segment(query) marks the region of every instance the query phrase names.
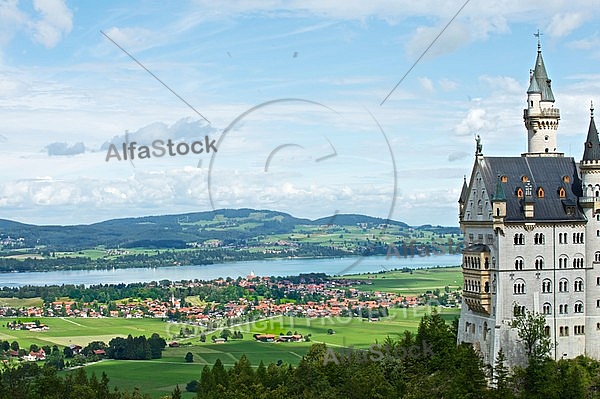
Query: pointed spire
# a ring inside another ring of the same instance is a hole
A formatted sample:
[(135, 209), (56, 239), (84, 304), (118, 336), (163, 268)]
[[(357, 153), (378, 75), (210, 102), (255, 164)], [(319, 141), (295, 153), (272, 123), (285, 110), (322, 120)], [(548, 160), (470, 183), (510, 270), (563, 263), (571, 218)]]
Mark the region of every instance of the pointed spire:
[(466, 180), (466, 176), (464, 176), (463, 179), (463, 184), (461, 192), (459, 199), (459, 203), (464, 204), (462, 203), (466, 203), (468, 195), (469, 189), (468, 191), (468, 186)]
[(495, 189), (494, 193), (492, 197), (492, 201), (498, 202), (501, 201), (506, 201), (506, 197), (502, 184), (500, 175), (498, 175), (497, 183)]
[(531, 78), (528, 93), (539, 93), (543, 94), (541, 100), (544, 101), (554, 102), (555, 100), (553, 93), (551, 89), (551, 81), (548, 77), (541, 51), (541, 45), (539, 41), (539, 37), (540, 33), (539, 32), (535, 35), (538, 36), (538, 52), (534, 70)]
[(590, 112), (590, 122), (584, 150), (583, 159), (585, 161), (596, 161), (600, 160), (600, 141), (599, 141), (597, 129), (595, 125), (593, 112), (594, 112), (593, 102), (591, 103)]

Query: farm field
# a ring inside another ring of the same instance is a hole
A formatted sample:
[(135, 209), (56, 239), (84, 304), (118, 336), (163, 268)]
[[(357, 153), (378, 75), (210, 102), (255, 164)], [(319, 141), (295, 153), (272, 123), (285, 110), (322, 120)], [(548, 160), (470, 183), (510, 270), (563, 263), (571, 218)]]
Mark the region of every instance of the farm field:
[(167, 335), (167, 328), (175, 328), (160, 320), (154, 319), (92, 318), (66, 318), (54, 317), (50, 318), (18, 318), (22, 321), (40, 320), (41, 323), (49, 326), (49, 331), (35, 332), (19, 330), (11, 330), (6, 327), (7, 323), (16, 318), (0, 318), (0, 340), (18, 341), (21, 347), (29, 347), (33, 342), (39, 346), (48, 345), (66, 346), (73, 344), (84, 346), (93, 341), (99, 340), (107, 342), (117, 336), (126, 337), (129, 333), (135, 336), (144, 335), (149, 336), (155, 332), (163, 336)]
[(462, 276), (460, 267), (447, 267), (449, 268), (421, 269), (413, 270), (412, 273), (400, 271), (393, 271), (382, 273), (372, 274), (347, 275), (339, 278), (358, 280), (362, 280), (367, 281), (371, 284), (361, 284), (353, 287), (361, 291), (379, 291), (400, 293), (404, 295), (420, 295), (427, 291), (432, 291), (436, 289), (444, 290), (447, 285), (452, 290), (462, 289)]
[[(182, 343), (188, 342), (193, 345), (165, 349), (162, 359), (143, 361), (121, 361), (109, 360), (86, 366), (86, 370), (100, 375), (105, 371), (114, 387), (130, 390), (136, 387), (158, 399), (163, 395), (170, 394), (177, 384), (183, 391), (188, 382), (199, 377), (204, 365), (212, 366), (218, 358), (227, 367), (231, 367), (244, 353), (253, 366), (257, 367), (261, 360), (267, 365), (272, 362), (276, 363), (280, 360), (286, 363), (297, 364), (313, 343), (323, 342), (332, 346), (351, 346), (366, 348), (375, 343), (381, 343), (388, 335), (396, 339), (406, 330), (415, 331), (422, 316), (432, 310), (426, 306), (408, 309), (390, 309), (390, 317), (377, 322), (368, 322), (358, 318), (309, 319), (296, 317), (279, 317), (255, 322), (231, 329), (241, 331), (244, 335), (244, 340), (231, 340), (222, 344), (214, 344), (209, 341), (212, 334), (208, 334), (206, 343), (199, 342), (197, 337), (178, 341)], [(252, 336), (255, 333), (268, 333), (278, 335), (289, 330), (296, 331), (304, 335), (311, 334), (311, 342), (265, 343), (255, 341)], [(439, 313), (449, 322), (459, 314), (459, 309), (438, 308)], [(194, 356), (194, 363), (184, 363), (184, 357), (189, 350)], [(327, 333), (327, 329), (333, 329), (336, 333), (331, 335)], [(191, 399), (195, 395), (187, 393), (183, 396)]]

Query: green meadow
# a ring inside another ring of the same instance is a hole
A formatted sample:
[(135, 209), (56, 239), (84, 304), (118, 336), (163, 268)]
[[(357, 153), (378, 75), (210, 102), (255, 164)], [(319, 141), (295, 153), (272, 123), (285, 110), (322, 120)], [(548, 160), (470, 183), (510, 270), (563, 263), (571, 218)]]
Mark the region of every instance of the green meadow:
[[(350, 346), (366, 348), (376, 343), (382, 343), (387, 337), (398, 338), (405, 330), (416, 331), (421, 317), (432, 310), (429, 306), (406, 309), (391, 309), (390, 316), (380, 321), (370, 322), (357, 318), (323, 318), (311, 319), (296, 317), (278, 317), (258, 321), (232, 328), (243, 332), (244, 336), (243, 340), (233, 340), (220, 344), (213, 344), (208, 333), (206, 343), (199, 342), (198, 336), (178, 341), (192, 345), (165, 349), (162, 359), (143, 361), (121, 361), (109, 360), (86, 366), (87, 372), (93, 372), (100, 376), (103, 371), (108, 375), (112, 385), (124, 389), (130, 390), (136, 387), (156, 398), (170, 394), (177, 384), (183, 391), (190, 380), (199, 379), (202, 368), (206, 365), (212, 365), (218, 358), (227, 367), (231, 367), (244, 353), (255, 368), (262, 360), (266, 365), (271, 362), (276, 363), (280, 360), (286, 363), (296, 365), (312, 344), (323, 342), (331, 346)], [(310, 342), (269, 343), (257, 342), (251, 336), (256, 333), (278, 335), (292, 330), (305, 335), (311, 334)], [(449, 323), (460, 313), (458, 309), (439, 308), (438, 310)], [(185, 363), (184, 358), (188, 351), (194, 355), (194, 363)], [(328, 334), (329, 329), (333, 330), (335, 334)], [(184, 397), (195, 397), (191, 393)]]
[(460, 267), (449, 267), (445, 268), (416, 269), (411, 272), (399, 271), (393, 271), (382, 273), (351, 275), (340, 277), (345, 279), (360, 280), (368, 284), (360, 284), (353, 287), (362, 291), (378, 291), (399, 293), (403, 295), (417, 296), (429, 291), (437, 289), (443, 290), (447, 285), (452, 291), (461, 289), (462, 285), (462, 275)]
[(37, 332), (18, 330), (11, 330), (6, 327), (7, 323), (16, 319), (10, 318), (0, 319), (0, 339), (10, 341), (17, 340), (21, 347), (29, 347), (33, 342), (39, 346), (50, 345), (67, 346), (73, 344), (84, 346), (90, 342), (99, 340), (107, 342), (117, 336), (126, 337), (129, 333), (135, 336), (144, 335), (149, 336), (154, 332), (166, 337), (167, 327), (174, 328), (163, 321), (154, 319), (92, 318), (66, 318), (54, 317), (52, 318), (18, 318), (22, 321), (40, 320), (41, 323), (49, 326), (49, 331)]

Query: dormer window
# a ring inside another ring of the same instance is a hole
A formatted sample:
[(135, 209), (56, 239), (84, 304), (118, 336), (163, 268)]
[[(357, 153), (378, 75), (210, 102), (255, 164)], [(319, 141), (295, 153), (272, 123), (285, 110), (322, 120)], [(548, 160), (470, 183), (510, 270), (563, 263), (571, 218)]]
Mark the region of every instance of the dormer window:
[(500, 177), (500, 179), (502, 183), (507, 183), (508, 181), (508, 176), (504, 175)]
[(521, 177), (521, 181), (524, 183), (528, 182), (529, 180), (529, 178), (525, 175)]
[(565, 183), (569, 183), (570, 181), (570, 177), (566, 175), (564, 177), (563, 175), (562, 181)]
[(558, 192), (559, 198), (566, 198), (566, 190), (562, 187), (560, 188), (559, 188)]
[(522, 198), (524, 197), (524, 193), (523, 189), (519, 187), (518, 189), (517, 187), (516, 193), (515, 193), (518, 198)]
[(540, 198), (544, 198), (544, 191), (542, 187), (539, 187), (537, 190), (537, 197)]

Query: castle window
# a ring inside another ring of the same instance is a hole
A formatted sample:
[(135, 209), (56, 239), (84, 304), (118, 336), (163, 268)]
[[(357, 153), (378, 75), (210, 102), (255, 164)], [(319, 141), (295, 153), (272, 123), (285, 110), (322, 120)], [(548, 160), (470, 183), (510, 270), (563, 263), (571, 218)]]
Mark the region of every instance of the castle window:
[(576, 244), (583, 244), (584, 242), (584, 234), (582, 233), (573, 233), (573, 243)]
[(542, 187), (539, 187), (537, 191), (537, 194), (538, 198), (544, 198), (544, 191)]
[(566, 175), (564, 177), (563, 175), (562, 181), (565, 183), (569, 183), (570, 181), (570, 177)]
[(524, 280), (520, 279), (516, 282), (514, 283), (513, 288), (513, 294), (519, 295), (521, 294), (525, 294), (526, 292), (526, 288)]
[(524, 193), (522, 188), (518, 187), (520, 188), (517, 188), (515, 195), (519, 198), (523, 198), (524, 197)]
[(559, 292), (568, 292), (568, 280), (563, 278), (559, 282)]
[(552, 291), (552, 284), (551, 280), (547, 279), (544, 279), (542, 283), (542, 293), (551, 293)]
[(538, 270), (542, 269), (543, 267), (543, 262), (544, 264), (543, 258), (539, 257), (535, 259), (535, 269)]
[(520, 315), (524, 315), (525, 313), (525, 306), (520, 306), (516, 304), (515, 305), (513, 309), (513, 313), (515, 317), (519, 316)]
[(597, 306), (597, 308), (600, 308), (600, 300), (599, 298), (596, 302)]
[(561, 326), (559, 329), (559, 335), (562, 336), (569, 336), (569, 330), (568, 326)]
[(508, 181), (508, 176), (504, 175), (500, 177), (502, 178), (500, 179), (502, 183), (507, 183)]
[(559, 305), (559, 314), (568, 314), (568, 305), (566, 304), (563, 304)]
[(543, 308), (543, 314), (548, 315), (552, 314), (551, 313), (551, 304), (549, 303), (544, 303)]
[(559, 233), (559, 243), (564, 244), (568, 244), (568, 234), (566, 233)]
[(583, 292), (584, 288), (583, 287), (583, 280), (581, 279), (577, 279), (574, 283), (574, 291), (577, 292)]
[(584, 261), (583, 257), (578, 257), (573, 259), (573, 268), (583, 268), (584, 266)]
[(575, 303), (574, 308), (574, 313), (583, 313), (583, 303), (579, 301), (580, 302)]
[(585, 326), (583, 325), (576, 325), (578, 326), (574, 326), (574, 331), (575, 335), (583, 335), (585, 334), (584, 331)]
[(549, 337), (550, 335), (550, 328), (549, 326), (545, 326), (544, 328), (544, 332), (545, 336)]
[(543, 233), (536, 233), (534, 236), (534, 245), (541, 245), (545, 244), (545, 238)]
[(566, 191), (565, 189), (561, 187), (558, 191), (559, 198), (565, 198), (566, 196)]
[(598, 252), (595, 252), (595, 256), (594, 258), (595, 262), (600, 262), (600, 252), (596, 251)]
[(514, 245), (524, 245), (524, 236), (522, 233), (518, 233), (514, 235)]
[(563, 256), (559, 257), (559, 269), (567, 268), (568, 266), (568, 256), (567, 258), (564, 254)]
[(515, 270), (522, 270), (523, 268), (523, 259), (521, 258), (517, 258), (515, 261)]

